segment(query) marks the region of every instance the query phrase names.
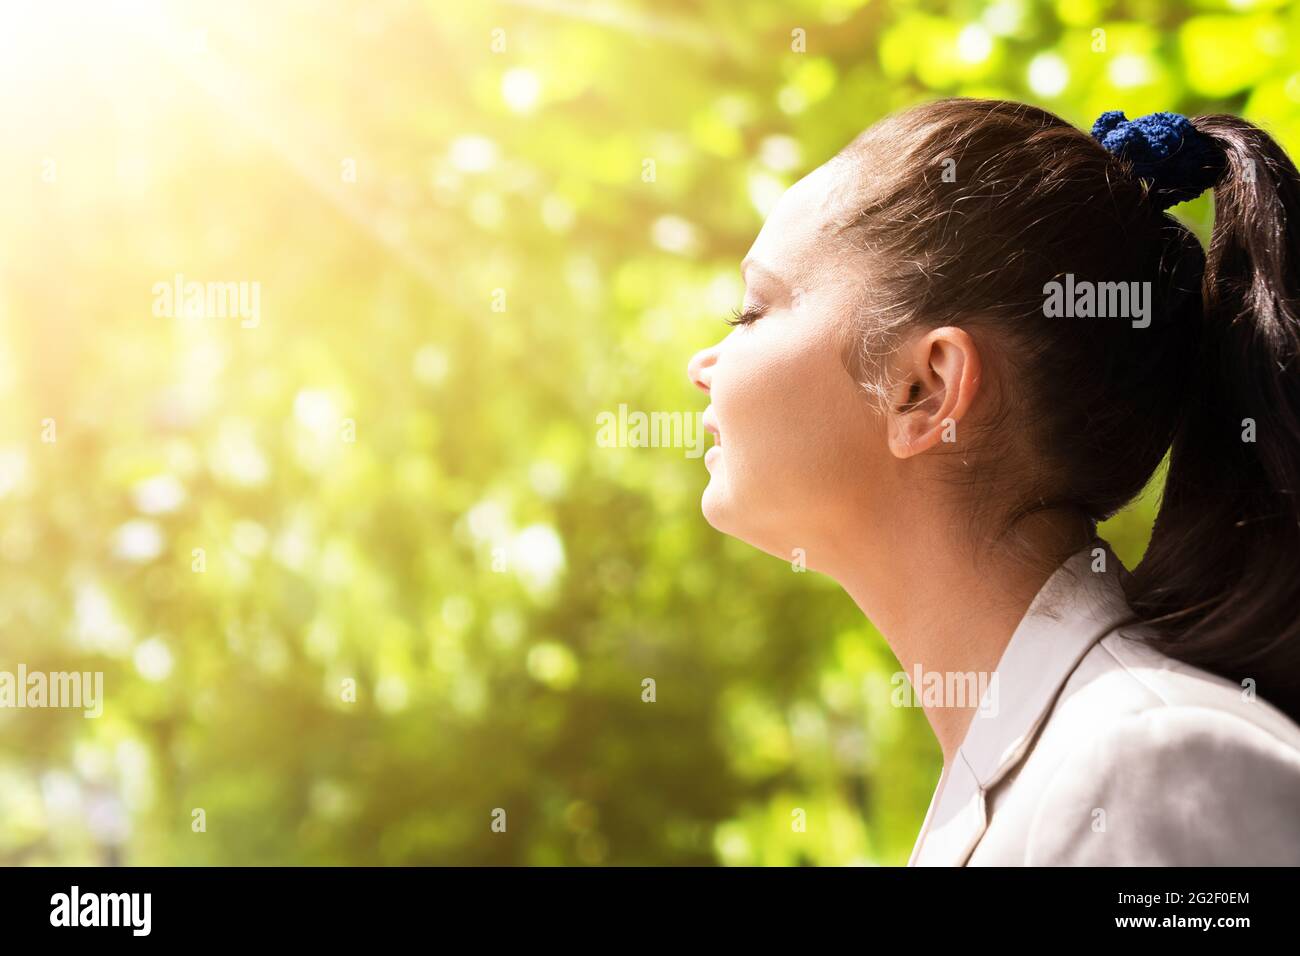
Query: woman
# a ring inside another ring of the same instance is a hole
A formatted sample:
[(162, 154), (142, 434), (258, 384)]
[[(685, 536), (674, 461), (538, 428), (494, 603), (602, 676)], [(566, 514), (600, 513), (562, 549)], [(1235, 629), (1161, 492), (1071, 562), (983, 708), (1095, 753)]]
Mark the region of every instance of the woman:
[[(910, 863), (949, 865), (1300, 864), (1300, 361), (1300, 174), (1281, 148), (1259, 128), (1232, 116), (1102, 114), (1089, 137), (1048, 112), (1011, 102), (951, 99), (921, 105), (873, 126), (781, 197), (745, 258), (746, 303), (725, 340), (691, 358), (689, 377), (711, 397), (703, 422), (715, 436), (701, 509), (714, 528), (837, 579), (885, 637), (907, 675), (938, 675), (922, 701), (945, 764)], [(1152, 540), (1141, 564), (1128, 574), (1094, 529), (1142, 491), (1168, 452), (1169, 464)], [(1165, 210), (1212, 187), (1216, 218), (1208, 258), (1193, 234)]]

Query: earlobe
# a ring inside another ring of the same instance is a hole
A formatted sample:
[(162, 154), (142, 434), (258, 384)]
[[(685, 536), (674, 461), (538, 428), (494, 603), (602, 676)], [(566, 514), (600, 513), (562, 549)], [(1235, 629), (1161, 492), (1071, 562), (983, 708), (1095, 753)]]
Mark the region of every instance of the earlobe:
[(929, 418), (922, 409), (917, 408), (907, 411), (908, 406), (902, 406), (899, 412), (892, 415), (888, 431), (890, 450), (898, 459), (908, 458), (928, 450), (938, 439), (938, 433), (929, 426)]
[(961, 425), (980, 387), (980, 358), (973, 339), (965, 330), (958, 327), (943, 327), (926, 332), (918, 341), (900, 349), (899, 357), (902, 376), (898, 400), (891, 409), (887, 432), (891, 452), (898, 458), (908, 458), (926, 451), (941, 442), (958, 443)]

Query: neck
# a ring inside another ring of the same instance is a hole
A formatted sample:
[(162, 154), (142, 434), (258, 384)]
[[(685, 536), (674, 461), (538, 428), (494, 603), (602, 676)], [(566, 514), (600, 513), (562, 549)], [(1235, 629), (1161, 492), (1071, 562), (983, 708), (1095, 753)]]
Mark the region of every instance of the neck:
[[(865, 560), (852, 561), (831, 576), (839, 582), (885, 638), (910, 681), (916, 673), (991, 675), (1035, 596), (1058, 566), (1093, 537), (1092, 525), (1083, 518), (1063, 515), (1042, 515), (1024, 523), (1015, 534), (1016, 550), (993, 546), (974, 552), (953, 543), (950, 522), (934, 521), (923, 527), (913, 524)], [(963, 741), (980, 701), (942, 701), (923, 704), (927, 718), (943, 752), (945, 767), (951, 763)], [(924, 701), (920, 688), (914, 688), (915, 697)]]

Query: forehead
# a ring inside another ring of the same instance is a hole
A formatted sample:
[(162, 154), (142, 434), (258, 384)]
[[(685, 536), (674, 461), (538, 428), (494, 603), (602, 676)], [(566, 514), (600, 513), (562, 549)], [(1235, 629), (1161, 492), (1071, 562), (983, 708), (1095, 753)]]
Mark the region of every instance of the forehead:
[(812, 171), (786, 190), (768, 216), (750, 249), (747, 258), (788, 280), (807, 275), (839, 248), (835, 233), (836, 226), (843, 221), (850, 204), (848, 172), (840, 161), (833, 160)]

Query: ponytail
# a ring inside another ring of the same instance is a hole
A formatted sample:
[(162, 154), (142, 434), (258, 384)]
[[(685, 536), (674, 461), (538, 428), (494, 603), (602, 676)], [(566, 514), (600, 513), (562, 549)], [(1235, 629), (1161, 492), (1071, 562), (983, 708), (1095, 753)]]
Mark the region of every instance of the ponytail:
[(1188, 401), (1171, 446), (1164, 494), (1146, 555), (1126, 584), (1130, 606), (1156, 632), (1150, 643), (1171, 656), (1244, 684), (1300, 723), (1300, 173), (1281, 147), (1265, 132), (1236, 116), (1210, 115), (1193, 119), (1194, 128), (1222, 149), (1225, 164), (1214, 188), (1215, 220), (1202, 283), (1203, 312), (1198, 354), (1189, 373)]

